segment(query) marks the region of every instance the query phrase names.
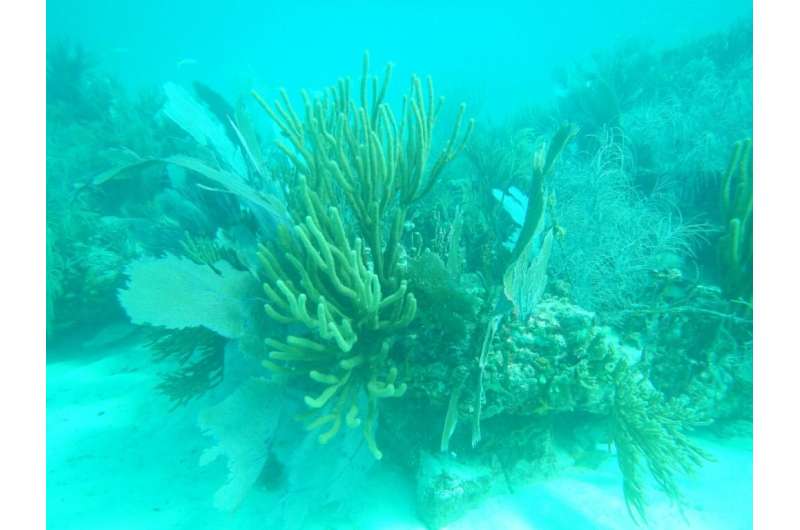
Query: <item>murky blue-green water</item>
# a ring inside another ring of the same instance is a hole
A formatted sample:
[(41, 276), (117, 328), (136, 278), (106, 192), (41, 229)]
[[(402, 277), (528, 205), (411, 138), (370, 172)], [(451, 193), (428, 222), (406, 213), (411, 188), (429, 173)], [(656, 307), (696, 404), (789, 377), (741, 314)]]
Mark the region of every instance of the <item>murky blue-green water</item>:
[(47, 514), (51, 529), (136, 528), (307, 528), (719, 529), (752, 528), (752, 5), (748, 2), (407, 2), (149, 2), (49, 1), (47, 16)]

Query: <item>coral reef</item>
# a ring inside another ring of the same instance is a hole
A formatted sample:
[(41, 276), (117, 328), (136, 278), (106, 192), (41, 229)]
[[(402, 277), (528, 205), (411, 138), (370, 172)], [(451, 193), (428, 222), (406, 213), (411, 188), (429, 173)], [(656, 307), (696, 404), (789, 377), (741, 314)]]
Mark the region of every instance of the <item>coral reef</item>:
[(47, 63), (47, 190), (48, 337), (58, 339), (76, 329), (104, 321), (113, 316), (122, 317), (114, 294), (124, 280), (123, 270), (128, 263), (155, 249), (155, 234), (168, 234), (170, 230), (160, 211), (148, 211), (149, 195), (161, 192), (162, 176), (148, 168), (136, 172), (136, 186), (95, 188), (87, 186), (95, 177), (126, 158), (128, 150), (136, 150), (154, 156), (163, 153), (174, 143), (174, 136), (155, 117), (161, 101), (149, 91), (130, 97), (116, 81), (100, 70), (97, 59), (79, 45), (63, 41), (48, 44)]
[[(746, 115), (748, 64), (747, 27), (731, 31), (727, 49), (712, 39), (657, 53), (630, 44), (581, 72), (564, 73), (565, 94), (556, 107), (523, 111), (503, 125), (475, 130), (462, 103), (448, 115), (430, 80), (413, 76), (399, 111), (388, 103), (393, 66), (373, 77), (365, 54), (361, 77), (294, 100), (284, 89), (272, 104), (258, 94), (232, 103), (208, 85), (166, 83), (158, 94), (130, 101), (112, 81), (104, 82), (79, 49), (53, 49), (48, 59), (48, 78), (62, 89), (48, 93), (48, 332), (65, 330), (123, 309), (132, 323), (146, 327), (153, 358), (167, 370), (158, 388), (176, 407), (192, 403), (201, 407), (200, 426), (216, 443), (202, 456), (202, 464), (226, 457), (230, 476), (214, 499), (219, 509), (234, 510), (254, 486), (262, 485), (275, 503), (275, 526), (302, 527), (312, 509), (346, 501), (377, 459), (397, 463), (415, 481), (419, 514), (431, 528), (443, 526), (488, 495), (507, 491), (571, 465), (590, 466), (615, 457), (622, 475), (621, 486), (632, 519), (646, 523), (648, 488), (652, 482), (680, 505), (679, 475), (692, 472), (708, 458), (688, 435), (694, 426), (717, 428), (752, 417), (752, 141), (737, 142), (726, 172), (718, 154), (737, 138), (751, 137)], [(262, 108), (276, 127), (277, 142), (267, 144), (249, 114), (248, 103)], [(703, 190), (714, 188), (718, 204), (709, 208)]]
[(140, 255), (141, 247), (121, 231), (113, 218), (102, 217), (92, 212), (76, 208), (60, 217), (60, 223), (50, 222), (47, 229), (47, 335), (59, 335), (77, 327), (102, 321), (113, 315), (121, 315), (114, 294), (124, 280), (123, 273), (126, 263)]
[[(543, 437), (541, 432), (561, 433), (566, 426), (595, 425), (587, 440), (572, 450), (575, 461), (586, 458), (587, 448), (613, 443), (624, 476), (623, 491), (632, 510), (644, 518), (645, 506), (641, 466), (645, 464), (661, 487), (678, 502), (681, 498), (673, 480), (676, 473), (689, 472), (708, 457), (686, 437), (687, 430), (703, 421), (697, 410), (687, 408), (685, 400), (668, 399), (653, 387), (642, 370), (641, 351), (622, 344), (610, 328), (598, 325), (596, 315), (556, 296), (545, 296), (527, 321), (507, 320), (500, 324), (484, 360), (476, 366), (459, 366), (453, 372), (460, 373), (450, 385), (441, 385), (442, 374), (449, 371), (438, 363), (413, 365), (409, 379), (411, 399), (422, 399), (447, 408), (442, 450), (462, 452), (477, 445), (475, 451), (462, 456), (462, 460), (498, 466), (498, 477), (505, 477), (506, 488), (557, 469), (552, 450), (536, 455), (533, 444), (517, 441)], [(476, 413), (487, 426), (480, 445), (468, 441), (465, 433), (454, 437), (459, 420), (476, 426)]]

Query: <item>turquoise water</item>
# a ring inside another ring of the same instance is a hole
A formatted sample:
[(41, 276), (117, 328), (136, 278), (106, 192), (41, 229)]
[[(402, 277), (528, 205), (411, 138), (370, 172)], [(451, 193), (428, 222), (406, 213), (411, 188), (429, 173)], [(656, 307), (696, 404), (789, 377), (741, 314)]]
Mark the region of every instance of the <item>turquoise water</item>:
[(180, 2), (48, 2), (47, 23), (47, 525), (55, 529), (128, 528), (512, 528), (517, 529), (752, 528), (752, 5), (748, 2), (416, 2)]

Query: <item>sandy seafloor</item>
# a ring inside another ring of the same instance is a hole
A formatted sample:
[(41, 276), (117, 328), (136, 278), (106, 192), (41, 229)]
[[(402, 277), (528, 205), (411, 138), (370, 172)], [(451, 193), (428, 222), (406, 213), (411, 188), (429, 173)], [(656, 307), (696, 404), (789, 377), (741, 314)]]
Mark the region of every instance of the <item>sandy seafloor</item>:
[[(73, 339), (52, 348), (48, 353), (47, 376), (47, 517), (50, 530), (143, 530), (264, 529), (270, 505), (267, 495), (255, 488), (235, 513), (223, 513), (212, 507), (213, 492), (224, 483), (226, 471), (223, 459), (203, 469), (197, 464), (200, 453), (214, 442), (201, 434), (195, 418), (202, 405), (197, 403), (171, 411), (169, 402), (153, 390), (161, 367), (151, 362), (151, 354), (135, 339), (129, 337), (129, 327), (117, 326), (103, 330), (87, 340)], [(621, 493), (621, 475), (612, 457), (597, 469), (570, 468), (556, 478), (536, 483), (515, 494), (490, 498), (446, 528), (453, 529), (619, 530), (640, 528), (629, 519)], [(683, 517), (659, 492), (650, 492), (647, 528), (661, 529), (734, 530), (752, 528), (752, 444), (750, 438), (720, 440), (701, 438), (697, 441), (717, 459), (703, 467), (694, 478), (681, 480), (687, 503)], [(388, 464), (378, 465), (371, 475), (369, 486), (359, 493), (358, 512), (332, 523), (323, 513), (321, 524), (307, 524), (308, 529), (425, 529), (414, 514), (414, 492), (411, 482)]]

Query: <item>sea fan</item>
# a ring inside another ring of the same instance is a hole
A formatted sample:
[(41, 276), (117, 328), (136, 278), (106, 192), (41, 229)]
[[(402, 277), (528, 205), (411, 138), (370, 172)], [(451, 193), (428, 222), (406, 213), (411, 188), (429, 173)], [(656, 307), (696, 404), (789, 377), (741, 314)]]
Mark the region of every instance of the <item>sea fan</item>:
[(236, 270), (225, 261), (217, 261), (213, 266), (200, 265), (188, 259), (168, 254), (162, 259), (145, 258), (138, 260), (128, 267), (127, 273), (130, 278), (127, 287), (119, 291), (119, 300), (134, 324), (146, 324), (174, 329), (203, 326), (227, 338), (233, 339), (240, 338), (243, 334), (251, 315), (251, 301), (258, 291), (257, 281), (248, 273)]
[(239, 148), (230, 139), (222, 123), (187, 91), (175, 83), (166, 83), (163, 88), (167, 99), (163, 109), (164, 114), (194, 138), (200, 145), (213, 148), (225, 163), (227, 167), (239, 175), (245, 175), (247, 171), (246, 163)]
[(535, 241), (531, 240), (523, 251), (523, 255), (505, 272), (503, 279), (504, 293), (508, 300), (512, 302), (518, 316), (524, 321), (532, 313), (544, 292), (547, 282), (547, 270), (552, 244), (553, 234), (552, 230), (548, 230), (544, 237), (538, 253), (534, 252), (532, 248)]
[(199, 419), (199, 425), (205, 434), (214, 436), (218, 444), (207, 449), (201, 455), (199, 463), (203, 467), (222, 456), (226, 457), (229, 472), (227, 482), (214, 495), (214, 507), (224, 511), (231, 511), (237, 508), (260, 476), (269, 456), (268, 443), (277, 429), (281, 415), (281, 401), (273, 398), (279, 391), (276, 385), (263, 378), (252, 377), (221, 402), (201, 412)]

